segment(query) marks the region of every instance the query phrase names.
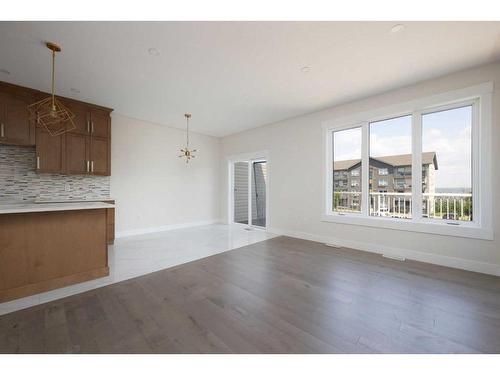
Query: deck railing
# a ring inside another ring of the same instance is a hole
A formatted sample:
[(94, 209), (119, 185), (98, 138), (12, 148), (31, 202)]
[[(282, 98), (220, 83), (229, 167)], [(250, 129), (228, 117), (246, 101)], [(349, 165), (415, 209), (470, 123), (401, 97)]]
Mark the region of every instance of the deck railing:
[[(468, 221), (472, 221), (472, 194), (448, 193), (423, 193), (422, 210), (422, 216), (427, 218), (453, 220)], [(370, 216), (376, 216), (402, 218), (411, 218), (411, 215), (413, 206), (411, 193), (381, 192), (370, 192)], [(334, 192), (333, 207), (334, 211), (339, 212), (361, 212), (362, 192)]]

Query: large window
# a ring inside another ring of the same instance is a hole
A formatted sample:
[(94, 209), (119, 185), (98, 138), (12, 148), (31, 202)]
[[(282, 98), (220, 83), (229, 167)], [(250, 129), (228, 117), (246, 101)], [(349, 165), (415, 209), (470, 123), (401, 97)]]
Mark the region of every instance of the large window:
[(399, 105), (389, 109), (355, 115), (345, 123), (324, 123), (327, 150), (326, 209), (324, 220), (338, 222), (488, 239), (492, 238), (491, 219), (491, 179), (489, 170), (491, 157), (490, 146), (491, 84), (485, 84)]

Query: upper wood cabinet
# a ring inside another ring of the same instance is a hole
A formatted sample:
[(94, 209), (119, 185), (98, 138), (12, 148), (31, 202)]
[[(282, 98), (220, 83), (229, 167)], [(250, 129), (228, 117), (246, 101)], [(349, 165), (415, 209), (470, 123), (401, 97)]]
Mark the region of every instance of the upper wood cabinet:
[(87, 135), (90, 133), (90, 115), (88, 107), (83, 104), (76, 102), (68, 100), (62, 100), (62, 104), (73, 113), (75, 117), (73, 121), (77, 129), (72, 130), (71, 133)]
[(65, 141), (65, 173), (70, 174), (86, 174), (90, 172), (90, 158), (89, 137), (86, 135), (71, 133), (67, 133), (64, 135)]
[(111, 133), (110, 124), (111, 120), (109, 111), (94, 108), (90, 108), (79, 103), (69, 103), (65, 104), (76, 116), (74, 121), (77, 128), (65, 134), (65, 153), (64, 151), (65, 166), (64, 173), (71, 174), (89, 174), (106, 176), (111, 174), (110, 156), (111, 148), (110, 137)]
[(111, 130), (110, 127), (111, 124), (109, 112), (104, 111), (96, 109), (92, 109), (90, 113), (91, 131), (91, 135), (94, 137), (109, 138)]
[(63, 135), (55, 136), (51, 136), (48, 132), (41, 128), (37, 127), (36, 130), (36, 171), (40, 173), (63, 173), (64, 168), (63, 161), (64, 137)]
[(110, 169), (110, 153), (109, 140), (106, 138), (91, 137), (90, 153), (91, 165), (91, 174), (98, 175), (110, 175), (109, 171)]
[(111, 163), (110, 159), (111, 151), (111, 109), (60, 97), (57, 98), (75, 115), (74, 121), (76, 128), (60, 136), (52, 137), (43, 129), (35, 126), (34, 121), (30, 121), (27, 106), (39, 100), (46, 98), (49, 94), (11, 84), (0, 82), (0, 144), (25, 145), (36, 145), (37, 171), (41, 173), (82, 174), (90, 174), (107, 176), (111, 174)]
[(35, 145), (35, 129), (33, 121), (30, 121), (27, 107), (30, 103), (29, 97), (18, 96), (17, 94), (0, 92), (0, 144), (21, 145)]

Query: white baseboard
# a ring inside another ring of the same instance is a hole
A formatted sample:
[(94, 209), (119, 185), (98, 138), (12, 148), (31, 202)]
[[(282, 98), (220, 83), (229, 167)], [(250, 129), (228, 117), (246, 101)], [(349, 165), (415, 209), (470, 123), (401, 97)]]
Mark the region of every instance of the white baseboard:
[(400, 258), (404, 258), (422, 262), (487, 274), (500, 276), (500, 266), (493, 264), (466, 259), (447, 256), (416, 251), (407, 249), (385, 246), (361, 241), (340, 239), (335, 237), (315, 235), (308, 233), (296, 231), (292, 231), (276, 228), (268, 228), (268, 232), (278, 235), (281, 235), (324, 243), (338, 245), (343, 247), (391, 256)]
[(138, 235), (152, 233), (167, 231), (171, 230), (187, 228), (207, 225), (216, 224), (220, 222), (219, 220), (210, 220), (206, 221), (202, 221), (185, 223), (173, 224), (163, 226), (143, 228), (123, 231), (119, 231), (115, 233), (115, 238), (120, 238)]

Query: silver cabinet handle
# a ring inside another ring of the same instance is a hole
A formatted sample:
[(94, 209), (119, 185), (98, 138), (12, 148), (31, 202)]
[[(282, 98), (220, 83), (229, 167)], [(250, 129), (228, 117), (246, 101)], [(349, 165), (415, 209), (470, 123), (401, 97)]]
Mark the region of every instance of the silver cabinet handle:
[(95, 172), (94, 171), (94, 162), (92, 161), (91, 160), (90, 165), (91, 173)]
[(6, 137), (5, 136), (5, 126), (2, 122), (0, 125), (0, 138)]
[(38, 155), (36, 158), (36, 169), (39, 170), (40, 168), (40, 158)]
[(90, 163), (87, 159), (86, 164), (86, 171), (87, 173), (90, 172), (90, 164), (89, 166)]

